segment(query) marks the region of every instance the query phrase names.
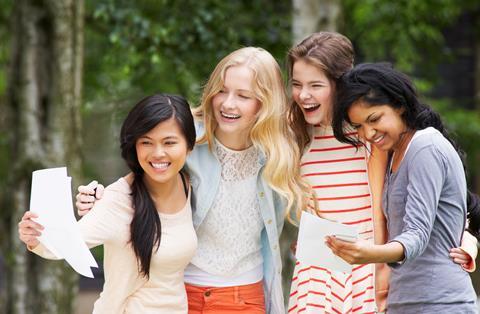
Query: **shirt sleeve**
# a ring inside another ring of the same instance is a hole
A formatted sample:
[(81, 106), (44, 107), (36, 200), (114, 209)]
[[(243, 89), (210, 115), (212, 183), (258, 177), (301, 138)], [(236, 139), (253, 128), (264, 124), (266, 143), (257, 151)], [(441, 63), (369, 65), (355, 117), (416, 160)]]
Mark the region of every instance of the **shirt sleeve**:
[(129, 204), (129, 200), (124, 194), (114, 190), (107, 190), (101, 200), (96, 201), (94, 206), (91, 211), (80, 220), (78, 221), (81, 233), (88, 247), (91, 248), (102, 244), (118, 237), (119, 230), (123, 230), (122, 226), (129, 223), (128, 218), (129, 218), (128, 211), (130, 209), (127, 204)]
[(432, 146), (427, 146), (419, 150), (407, 166), (408, 170), (407, 197), (405, 209), (404, 226), (402, 233), (391, 240), (403, 244), (405, 257), (404, 262), (415, 258), (423, 253), (427, 247), (429, 241), (437, 211), (440, 197), (446, 176), (446, 167), (443, 160), (443, 156)]

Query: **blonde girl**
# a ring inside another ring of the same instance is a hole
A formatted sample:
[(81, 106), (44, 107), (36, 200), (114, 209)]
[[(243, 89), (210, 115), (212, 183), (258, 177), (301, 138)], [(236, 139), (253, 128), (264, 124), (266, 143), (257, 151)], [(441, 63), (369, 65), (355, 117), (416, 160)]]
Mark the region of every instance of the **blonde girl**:
[[(286, 121), (287, 100), (279, 66), (271, 54), (261, 48), (247, 47), (233, 52), (221, 60), (212, 73), (204, 89), (200, 106), (196, 109), (198, 141), (187, 161), (186, 170), (191, 177), (192, 189), (193, 222), (198, 236), (198, 251), (184, 272), (190, 313), (269, 313), (276, 314), (285, 312), (281, 282), (282, 269), (279, 242), (286, 210), (303, 206), (306, 185), (302, 185), (298, 170), (299, 152)], [(93, 199), (93, 190), (82, 187), (79, 196), (80, 208), (85, 209)]]

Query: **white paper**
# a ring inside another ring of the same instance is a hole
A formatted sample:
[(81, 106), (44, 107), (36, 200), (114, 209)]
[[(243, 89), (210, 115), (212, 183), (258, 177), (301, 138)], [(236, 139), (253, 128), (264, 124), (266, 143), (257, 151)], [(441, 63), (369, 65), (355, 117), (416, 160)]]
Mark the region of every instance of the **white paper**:
[(72, 267), (75, 271), (84, 276), (93, 278), (93, 274), (90, 267), (98, 267), (96, 262), (83, 239), (74, 214), (72, 202), (71, 183), (71, 178), (67, 176), (67, 169), (64, 167), (39, 170), (32, 173), (32, 184), (30, 204), (30, 211), (37, 213), (39, 217), (35, 220), (45, 227), (42, 234), (38, 239), (48, 250), (58, 258), (65, 259)]
[(352, 266), (338, 256), (334, 255), (330, 249), (325, 245), (325, 236), (335, 236), (343, 240), (354, 241), (359, 237), (355, 227), (327, 220), (306, 212), (302, 212), (300, 223), (296, 252), (296, 258), (304, 265), (313, 265), (327, 268), (333, 270), (348, 273), (352, 272)]

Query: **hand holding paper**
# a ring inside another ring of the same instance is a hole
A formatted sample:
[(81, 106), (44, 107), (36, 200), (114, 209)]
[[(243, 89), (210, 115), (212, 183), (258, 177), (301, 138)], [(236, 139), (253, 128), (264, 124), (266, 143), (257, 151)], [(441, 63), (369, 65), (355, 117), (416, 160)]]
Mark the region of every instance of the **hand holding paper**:
[(334, 255), (330, 249), (325, 245), (325, 237), (330, 236), (335, 236), (345, 241), (354, 242), (358, 237), (358, 233), (354, 227), (331, 221), (324, 219), (303, 211), (300, 222), (296, 255), (297, 259), (305, 265), (312, 265), (321, 266), (333, 270), (350, 273), (353, 267), (338, 256)]
[(78, 225), (73, 212), (71, 189), (71, 178), (67, 176), (67, 171), (65, 167), (34, 171), (32, 175), (32, 184), (30, 204), (30, 210), (38, 214), (36, 221), (44, 227), (42, 234), (38, 239), (48, 250), (58, 258), (64, 258), (72, 267), (76, 271), (84, 276), (93, 278), (93, 274), (90, 267), (99, 267), (82, 238)]

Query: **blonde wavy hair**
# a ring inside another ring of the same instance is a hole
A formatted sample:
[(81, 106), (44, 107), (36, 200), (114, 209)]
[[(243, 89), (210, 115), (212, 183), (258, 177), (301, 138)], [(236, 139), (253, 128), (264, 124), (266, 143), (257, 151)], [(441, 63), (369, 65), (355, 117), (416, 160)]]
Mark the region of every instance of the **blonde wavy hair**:
[(307, 198), (309, 187), (300, 176), (299, 168), (300, 160), (300, 152), (294, 139), (294, 135), (287, 122), (287, 97), (279, 65), (270, 53), (261, 48), (253, 47), (246, 47), (234, 51), (225, 57), (217, 64), (204, 88), (200, 105), (194, 111), (195, 118), (203, 120), (205, 131), (204, 135), (198, 139), (197, 143), (208, 143), (210, 150), (213, 146), (214, 133), (217, 126), (212, 107), (212, 98), (224, 87), (225, 75), (228, 68), (235, 66), (246, 66), (254, 72), (253, 89), (255, 96), (261, 104), (258, 114), (258, 118), (250, 131), (249, 136), (254, 146), (259, 149), (265, 154), (266, 162), (263, 173), (263, 177), (272, 189), (284, 197), (287, 201), (286, 212), (294, 208), (306, 208)]

